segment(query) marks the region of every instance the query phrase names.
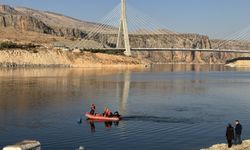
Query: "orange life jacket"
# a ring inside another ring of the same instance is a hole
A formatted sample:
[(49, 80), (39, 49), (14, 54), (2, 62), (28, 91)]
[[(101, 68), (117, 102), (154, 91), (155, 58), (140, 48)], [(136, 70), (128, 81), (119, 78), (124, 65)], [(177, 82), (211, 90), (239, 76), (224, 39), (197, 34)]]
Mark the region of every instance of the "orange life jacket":
[(111, 114), (111, 112), (107, 107), (104, 111), (104, 115), (106, 116), (110, 116)]
[(111, 115), (111, 111), (108, 110), (107, 115), (110, 116)]

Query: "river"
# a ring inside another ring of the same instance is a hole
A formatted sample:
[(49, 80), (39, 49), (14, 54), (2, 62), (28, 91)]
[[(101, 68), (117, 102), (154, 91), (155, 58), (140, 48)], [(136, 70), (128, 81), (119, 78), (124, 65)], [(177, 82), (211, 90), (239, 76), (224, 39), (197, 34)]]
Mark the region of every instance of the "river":
[[(108, 150), (112, 149), (127, 150), (164, 150), (168, 149), (181, 150), (193, 150), (219, 143), (225, 142), (225, 128), (228, 123), (234, 123), (234, 120), (239, 119), (243, 126), (243, 139), (250, 138), (250, 69), (244, 69), (228, 68), (221, 65), (155, 65), (149, 68), (141, 69), (90, 69), (48, 68), (36, 69), (32, 68), (26, 69), (0, 69), (0, 149), (6, 145), (21, 141), (25, 139), (35, 139), (41, 142), (43, 150), (76, 150), (79, 146), (83, 146), (90, 150)], [(84, 113), (88, 111), (91, 103), (95, 104), (98, 112), (102, 112), (105, 107), (109, 107), (113, 111), (117, 110), (123, 115), (123, 120), (117, 123), (91, 122), (85, 120)], [(82, 123), (78, 123), (81, 117), (83, 118)]]

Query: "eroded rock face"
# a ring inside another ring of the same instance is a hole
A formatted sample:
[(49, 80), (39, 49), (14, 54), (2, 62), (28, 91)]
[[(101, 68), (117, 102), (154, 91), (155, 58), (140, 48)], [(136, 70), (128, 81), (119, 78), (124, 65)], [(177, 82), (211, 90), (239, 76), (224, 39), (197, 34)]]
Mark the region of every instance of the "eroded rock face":
[[(131, 35), (130, 38), (130, 43), (132, 48), (141, 48), (145, 47), (150, 48), (179, 48), (208, 49), (212, 48), (212, 46), (210, 40), (208, 36), (206, 36), (195, 34), (164, 34), (160, 35)], [(214, 53), (206, 52), (188, 52), (174, 51), (172, 52), (168, 51), (156, 52), (158, 51), (151, 52), (146, 51), (142, 52), (132, 52), (133, 56), (137, 57), (141, 59), (145, 59), (148, 60), (153, 63), (179, 63), (183, 62), (192, 63), (222, 63), (229, 58), (233, 58), (231, 54)], [(114, 37), (107, 37), (109, 38), (104, 38), (106, 43), (109, 43), (109, 45), (115, 45), (115, 43), (112, 43)]]
[[(200, 49), (205, 48), (211, 48), (211, 45), (208, 37), (206, 36), (191, 34), (181, 34), (177, 35), (165, 34), (167, 35), (147, 36), (132, 37), (131, 43), (132, 47), (142, 47), (163, 48), (196, 48)], [(165, 51), (167, 52), (137, 52), (133, 53), (138, 56), (137, 57), (149, 59), (151, 61), (155, 63), (160, 62), (158, 63), (181, 62), (208, 62), (210, 57), (210, 53), (190, 52), (180, 52), (176, 51), (170, 52)]]
[[(43, 19), (41, 19), (41, 17), (37, 15), (39, 13), (42, 15), (49, 12), (42, 12), (30, 9), (26, 9), (24, 8), (17, 10), (16, 9), (6, 5), (0, 5), (0, 27), (12, 27), (18, 30), (32, 31), (37, 32), (56, 35), (58, 36), (73, 37), (81, 38), (85, 36), (86, 36), (86, 32), (77, 28), (73, 27), (69, 27), (66, 25), (62, 25), (58, 19), (58, 26), (54, 23), (49, 22)], [(59, 16), (58, 15), (56, 16), (55, 14), (55, 18)], [(53, 20), (53, 17), (49, 19)], [(47, 16), (43, 17), (46, 18), (46, 17)]]
[(54, 33), (53, 29), (48, 26), (41, 21), (31, 16), (25, 15), (11, 7), (6, 5), (0, 5), (0, 27), (13, 27), (18, 30), (32, 31), (39, 32), (43, 33), (52, 34)]
[(14, 27), (15, 29), (28, 31), (32, 31), (49, 34), (53, 34), (55, 33), (54, 30), (42, 22), (32, 17), (23, 15), (4, 15), (0, 16), (0, 27)]
[(13, 8), (7, 5), (0, 5), (0, 14), (9, 14), (14, 15), (20, 13), (17, 11)]
[(88, 34), (84, 31), (79, 30), (81, 29), (73, 28), (54, 28), (55, 34), (58, 36), (71, 37), (82, 38), (86, 36)]

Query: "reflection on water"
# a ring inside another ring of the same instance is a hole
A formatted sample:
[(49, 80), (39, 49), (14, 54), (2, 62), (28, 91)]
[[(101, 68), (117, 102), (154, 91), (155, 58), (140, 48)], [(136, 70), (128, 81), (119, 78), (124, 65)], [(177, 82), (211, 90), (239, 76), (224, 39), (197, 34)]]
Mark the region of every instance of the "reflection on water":
[(153, 65), (151, 69), (152, 71), (157, 72), (167, 71), (168, 72), (187, 72), (191, 71), (198, 72), (218, 71), (229, 71), (246, 70), (250, 70), (246, 68), (235, 68), (225, 67), (222, 65), (212, 65), (206, 64), (202, 65), (196, 64), (189, 65), (181, 64), (171, 64), (169, 65)]
[[(249, 69), (245, 69), (228, 68), (221, 65), (156, 65), (149, 68), (135, 69), (58, 69), (51, 68), (43, 69), (0, 69), (0, 148), (7, 144), (11, 144), (24, 139), (38, 139), (42, 144), (44, 149), (73, 149), (82, 145), (90, 149), (138, 149), (195, 149), (215, 143), (224, 142), (224, 126), (232, 120), (239, 119), (246, 126), (250, 125), (249, 117), (250, 103), (249, 101), (250, 79)], [(95, 103), (97, 110), (101, 112), (105, 106), (114, 111), (118, 110), (123, 116), (123, 120), (119, 122), (119, 127), (115, 123), (93, 122), (88, 122), (77, 125), (75, 121), (78, 118), (84, 117), (85, 112), (89, 110), (90, 103)], [(250, 137), (250, 130), (244, 128), (244, 137)], [(110, 140), (116, 144), (109, 145)]]
[(113, 125), (117, 127), (119, 126), (119, 121), (114, 122), (110, 121), (100, 121), (86, 120), (86, 123), (89, 124), (90, 128), (90, 130), (93, 134), (94, 133), (97, 131), (96, 128), (95, 124), (104, 124), (104, 125), (106, 129), (110, 129)]
[(125, 71), (124, 74), (124, 80), (122, 90), (122, 94), (120, 99), (119, 110), (120, 113), (123, 114), (126, 112), (126, 108), (129, 94), (130, 86), (130, 81), (131, 75), (130, 71)]
[[(1, 99), (0, 102), (1, 103), (0, 107), (4, 108), (8, 108), (15, 100), (16, 109), (28, 110), (29, 108), (33, 107), (38, 103), (40, 107), (40, 99), (45, 99), (41, 104), (51, 103), (44, 97), (48, 98), (52, 97), (57, 100), (68, 100), (66, 99), (60, 99), (56, 97), (67, 97), (73, 94), (81, 94), (79, 93), (71, 93), (77, 91), (82, 91), (86, 94), (91, 93), (91, 89), (85, 87), (91, 87), (93, 86), (97, 88), (108, 88), (106, 89), (114, 88), (115, 84), (110, 83), (103, 81), (98, 81), (94, 79), (107, 75), (118, 73), (124, 70), (109, 70), (99, 69), (95, 70), (91, 69), (26, 69), (18, 69), (16, 70), (0, 70), (0, 78), (1, 76), (0, 84), (1, 84), (0, 88), (1, 92), (0, 95), (4, 97), (4, 99)], [(127, 100), (129, 88), (129, 76), (126, 72), (125, 76), (125, 80), (124, 88), (120, 86), (122, 93), (121, 105), (125, 104)], [(84, 96), (92, 98), (92, 94)], [(13, 99), (16, 95), (19, 98)], [(32, 95), (32, 97), (29, 96)]]

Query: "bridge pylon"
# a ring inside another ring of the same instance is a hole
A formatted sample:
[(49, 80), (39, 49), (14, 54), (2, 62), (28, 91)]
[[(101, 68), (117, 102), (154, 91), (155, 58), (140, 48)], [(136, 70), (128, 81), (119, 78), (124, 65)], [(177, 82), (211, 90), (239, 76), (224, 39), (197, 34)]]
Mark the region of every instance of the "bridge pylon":
[(120, 22), (118, 36), (116, 46), (116, 48), (122, 48), (122, 43), (124, 43), (125, 50), (124, 54), (127, 56), (131, 56), (131, 49), (129, 40), (128, 27), (127, 23), (126, 8), (126, 0), (121, 0), (121, 11)]

